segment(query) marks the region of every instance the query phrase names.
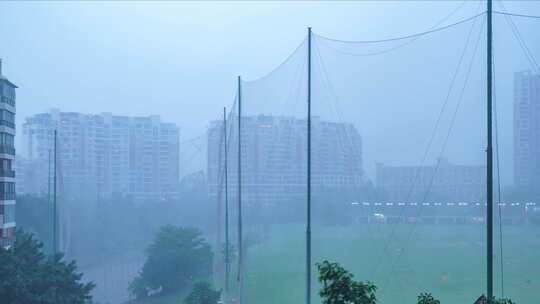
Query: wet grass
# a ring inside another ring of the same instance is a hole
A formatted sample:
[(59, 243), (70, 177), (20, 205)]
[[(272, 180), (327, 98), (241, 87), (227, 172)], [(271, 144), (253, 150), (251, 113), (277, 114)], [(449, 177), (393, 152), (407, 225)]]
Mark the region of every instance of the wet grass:
[[(485, 232), (483, 226), (440, 226), (371, 224), (343, 227), (313, 227), (313, 263), (326, 259), (339, 262), (356, 275), (356, 279), (373, 281), (379, 288), (377, 295), (381, 303), (415, 303), (419, 292), (430, 291), (444, 303), (472, 303), (485, 289)], [(305, 296), (305, 240), (303, 227), (299, 225), (274, 226), (267, 241), (250, 248), (247, 260), (245, 296), (248, 303), (266, 304), (283, 303), (303, 303)], [(540, 226), (506, 226), (503, 231), (504, 245), (505, 296), (513, 298), (518, 303), (540, 303)], [(499, 244), (495, 241), (495, 294), (501, 296)], [(320, 303), (317, 293), (319, 288), (314, 266), (312, 281), (314, 303)]]

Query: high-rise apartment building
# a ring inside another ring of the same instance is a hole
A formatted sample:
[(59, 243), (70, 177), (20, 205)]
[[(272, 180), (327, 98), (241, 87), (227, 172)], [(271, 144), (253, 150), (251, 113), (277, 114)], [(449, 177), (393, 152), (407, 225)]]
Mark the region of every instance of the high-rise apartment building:
[(14, 230), (16, 225), (15, 218), (15, 206), (16, 202), (15, 191), (15, 173), (13, 169), (15, 158), (14, 138), (15, 136), (15, 104), (16, 96), (15, 91), (17, 86), (4, 77), (2, 73), (2, 63), (0, 59), (0, 246), (5, 247), (9, 247), (13, 244), (14, 234)]
[(464, 165), (458, 165), (451, 163), (446, 159), (440, 159), (436, 165), (422, 166), (386, 166), (382, 164), (377, 164), (376, 173), (376, 185), (381, 195), (381, 199), (391, 202), (405, 202), (428, 203), (432, 201), (438, 202), (442, 201), (459, 202), (480, 202), (485, 200), (486, 170), (486, 166)]
[(540, 184), (540, 74), (536, 74), (532, 72), (527, 71), (515, 73), (514, 80), (514, 111), (513, 116), (514, 138), (514, 184), (520, 192), (529, 196), (535, 199), (540, 198), (540, 191), (538, 187)]
[[(242, 117), (242, 199), (247, 204), (262, 204), (273, 205), (281, 202), (304, 199), (306, 195), (307, 179), (307, 120), (289, 117), (260, 115)], [(362, 185), (364, 181), (362, 165), (362, 148), (360, 135), (352, 124), (344, 123), (335, 123), (313, 118), (312, 123), (312, 185), (314, 190), (352, 188)], [(210, 196), (215, 197), (223, 186), (223, 122), (214, 120), (208, 129), (208, 184)], [(238, 179), (237, 170), (238, 152), (237, 119), (232, 119), (231, 124), (228, 158), (229, 170), (228, 178), (231, 197), (236, 194)]]
[(53, 111), (26, 118), (23, 128), (25, 151), (25, 163), (31, 168), (24, 173), (25, 179), (21, 189), (36, 194), (44, 194), (48, 192), (48, 177), (50, 173), (49, 164), (53, 163), (54, 143), (54, 130), (57, 130), (57, 159), (58, 191), (73, 198), (83, 194), (98, 197), (105, 197), (113, 195), (131, 196), (135, 199), (162, 199), (176, 196), (178, 192), (179, 176), (179, 129), (175, 124), (162, 122), (159, 116), (139, 117), (116, 116), (109, 113), (103, 113), (98, 115)]

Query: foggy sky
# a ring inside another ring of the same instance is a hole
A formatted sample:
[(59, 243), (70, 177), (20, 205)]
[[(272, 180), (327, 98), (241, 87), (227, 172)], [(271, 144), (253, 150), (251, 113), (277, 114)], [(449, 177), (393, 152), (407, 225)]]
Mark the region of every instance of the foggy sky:
[[(219, 119), (223, 106), (231, 106), (234, 97), (236, 76), (241, 75), (246, 79), (254, 79), (264, 75), (286, 58), (305, 37), (308, 25), (320, 35), (348, 40), (385, 38), (427, 30), (462, 2), (387, 2), (191, 2), (96, 2), (0, 2), (0, 56), (3, 60), (3, 74), (20, 87), (17, 92), (17, 149), (21, 148), (21, 126), (25, 117), (55, 108), (86, 113), (110, 112), (120, 115), (161, 115), (163, 120), (177, 123), (181, 129), (181, 142), (204, 133), (209, 120)], [(540, 5), (531, 2), (506, 2), (506, 9), (519, 13), (540, 14)], [(469, 3), (449, 22), (473, 15), (477, 8), (477, 3)], [(192, 167), (186, 168), (182, 173), (204, 167), (205, 154), (200, 154)], [(512, 133), (510, 127), (503, 131), (507, 136)], [(511, 99), (511, 89), (503, 95)], [(511, 146), (506, 146), (504, 151), (511, 153)], [(367, 157), (366, 164), (375, 161)]]

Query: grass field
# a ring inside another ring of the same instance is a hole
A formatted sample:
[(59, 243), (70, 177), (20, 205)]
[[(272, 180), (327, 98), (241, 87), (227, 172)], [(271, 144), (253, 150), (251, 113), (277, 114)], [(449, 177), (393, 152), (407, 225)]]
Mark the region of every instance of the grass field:
[[(379, 288), (377, 294), (380, 304), (415, 304), (417, 295), (428, 290), (441, 300), (442, 304), (461, 304), (472, 303), (485, 289), (485, 232), (483, 226), (441, 226), (373, 224), (342, 227), (313, 227), (313, 263), (326, 259), (340, 263), (355, 274), (356, 279), (373, 281)], [(246, 264), (245, 297), (247, 304), (295, 304), (304, 303), (305, 283), (305, 247), (304, 228), (300, 225), (281, 225), (272, 227), (268, 240), (249, 248)], [(540, 226), (505, 226), (503, 231), (505, 296), (510, 297), (519, 304), (540, 304)], [(495, 294), (501, 296), (499, 233), (495, 233)], [(162, 296), (146, 300), (141, 304), (179, 304), (186, 294)], [(321, 303), (317, 293), (319, 288), (314, 266), (313, 273), (313, 304)]]
[[(416, 297), (420, 292), (429, 291), (441, 300), (443, 304), (472, 303), (485, 289), (485, 239), (483, 226), (440, 226), (372, 224), (343, 227), (313, 227), (313, 263), (326, 259), (341, 263), (360, 280), (370, 280), (379, 287), (378, 293), (379, 303), (416, 303)], [(245, 296), (248, 304), (303, 303), (305, 290), (305, 247), (304, 228), (299, 225), (283, 225), (272, 228), (268, 240), (249, 249), (246, 265)], [(540, 226), (506, 226), (503, 231), (504, 241), (504, 268), (505, 296), (510, 297), (520, 304), (531, 304), (540, 303)], [(497, 296), (501, 295), (499, 242), (495, 241), (495, 292)], [(314, 267), (313, 274), (313, 303), (321, 303), (317, 294), (319, 288)]]

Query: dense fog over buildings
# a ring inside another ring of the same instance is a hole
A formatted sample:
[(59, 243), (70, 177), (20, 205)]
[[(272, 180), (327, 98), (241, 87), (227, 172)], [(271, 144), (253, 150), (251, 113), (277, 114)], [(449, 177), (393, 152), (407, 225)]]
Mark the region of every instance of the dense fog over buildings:
[[(72, 291), (84, 304), (199, 304), (194, 299), (204, 291), (217, 304), (325, 303), (324, 267), (344, 267), (354, 278), (377, 287), (366, 291), (383, 304), (420, 300), (428, 292), (446, 303), (471, 303), (483, 294), (515, 299), (520, 304), (540, 302), (540, 265), (538, 261), (540, 221), (540, 1), (495, 1), (492, 11), (487, 1), (415, 1), (75, 2), (0, 2), (0, 266), (25, 265), (0, 268), (0, 278), (9, 288), (0, 289), (0, 303), (17, 304), (40, 283), (39, 304), (55, 304)], [(49, 273), (82, 272), (70, 277), (77, 289), (58, 288)]]

